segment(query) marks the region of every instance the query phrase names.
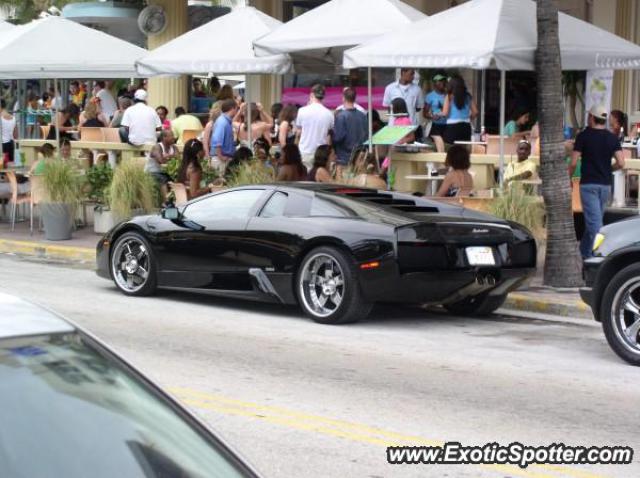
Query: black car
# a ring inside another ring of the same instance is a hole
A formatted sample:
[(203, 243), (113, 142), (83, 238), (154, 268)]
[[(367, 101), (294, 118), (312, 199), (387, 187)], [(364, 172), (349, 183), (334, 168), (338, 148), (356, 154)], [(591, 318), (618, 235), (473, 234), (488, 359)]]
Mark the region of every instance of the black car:
[(196, 418), (103, 343), (80, 328), (49, 311), (19, 298), (0, 292), (0, 476), (4, 478), (38, 477), (91, 478), (207, 477), (258, 478), (257, 473)]
[(594, 257), (584, 260), (584, 271), (586, 286), (580, 290), (582, 299), (591, 307), (596, 320), (602, 323), (606, 338), (611, 347), (621, 358), (634, 365), (640, 365), (640, 217), (635, 217), (602, 227), (594, 242)]
[(149, 295), (159, 288), (171, 288), (299, 305), (314, 321), (330, 324), (352, 322), (367, 316), (374, 302), (393, 302), (439, 304), (458, 314), (489, 314), (502, 305), (508, 293), (516, 288), (536, 269), (536, 244), (530, 233), (522, 226), (457, 206), (398, 193), (315, 183), (240, 186), (194, 200), (182, 207), (165, 209), (160, 216), (137, 217), (114, 228), (97, 245), (97, 267), (99, 276), (114, 280), (118, 288), (127, 295)]

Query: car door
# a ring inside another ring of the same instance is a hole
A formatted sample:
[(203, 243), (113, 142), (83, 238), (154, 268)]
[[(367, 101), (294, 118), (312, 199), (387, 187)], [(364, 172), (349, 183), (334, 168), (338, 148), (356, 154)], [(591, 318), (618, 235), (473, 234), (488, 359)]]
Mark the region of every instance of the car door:
[(307, 240), (328, 233), (326, 221), (322, 217), (345, 217), (341, 211), (318, 198), (311, 191), (276, 190), (267, 200), (256, 216), (250, 219), (246, 232), (247, 244), (246, 253), (240, 259), (254, 267), (260, 268), (267, 272), (286, 273), (293, 272), (301, 251), (304, 247)]
[(244, 246), (246, 227), (249, 219), (262, 204), (264, 197), (269, 192), (263, 188), (246, 188), (222, 192), (188, 204), (182, 212), (180, 219), (174, 222), (179, 228), (161, 239), (162, 260), (161, 285), (179, 287), (213, 289), (242, 289), (249, 286), (248, 268), (238, 261)]

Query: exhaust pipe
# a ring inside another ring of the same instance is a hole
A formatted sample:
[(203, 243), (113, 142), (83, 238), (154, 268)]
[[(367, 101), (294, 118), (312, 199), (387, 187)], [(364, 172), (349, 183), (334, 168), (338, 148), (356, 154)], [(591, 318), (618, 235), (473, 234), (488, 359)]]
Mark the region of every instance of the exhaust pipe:
[(495, 287), (497, 282), (496, 277), (491, 274), (484, 275), (478, 274), (475, 278), (473, 282), (461, 288), (442, 302), (443, 304), (452, 303), (470, 297), (479, 295)]

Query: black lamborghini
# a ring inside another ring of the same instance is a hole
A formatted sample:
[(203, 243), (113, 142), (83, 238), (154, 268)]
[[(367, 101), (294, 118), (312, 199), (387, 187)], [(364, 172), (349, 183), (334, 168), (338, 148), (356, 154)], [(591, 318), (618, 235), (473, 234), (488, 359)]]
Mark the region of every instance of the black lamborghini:
[(158, 215), (138, 217), (118, 225), (101, 239), (97, 247), (97, 271), (101, 277), (112, 279), (123, 293), (135, 296), (150, 295), (158, 288), (170, 288), (299, 305), (315, 321), (328, 324), (352, 322), (367, 316), (374, 302), (398, 302), (442, 305), (452, 313), (486, 315), (500, 307), (508, 294), (534, 272), (536, 264), (536, 243), (530, 232), (520, 225), (457, 206), (399, 193), (316, 183), (240, 186), (195, 199), (183, 206), (166, 208)]

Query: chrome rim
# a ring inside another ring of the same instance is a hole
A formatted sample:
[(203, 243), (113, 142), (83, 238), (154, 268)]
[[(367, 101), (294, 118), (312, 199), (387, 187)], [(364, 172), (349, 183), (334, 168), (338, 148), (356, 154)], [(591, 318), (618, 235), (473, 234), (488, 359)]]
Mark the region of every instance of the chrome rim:
[(618, 291), (613, 301), (611, 313), (614, 320), (614, 330), (619, 342), (626, 348), (633, 353), (640, 354), (640, 277), (636, 277), (626, 282)]
[(113, 276), (118, 286), (122, 289), (128, 292), (136, 292), (144, 286), (148, 279), (150, 267), (150, 259), (148, 251), (146, 247), (139, 239), (131, 237), (123, 240), (118, 243), (112, 256), (112, 266)]
[(307, 310), (315, 316), (320, 317), (327, 317), (334, 313), (340, 306), (343, 300), (345, 288), (343, 271), (340, 265), (332, 256), (322, 253), (318, 253), (307, 260), (303, 267), (301, 275), (300, 286), (301, 297)]

